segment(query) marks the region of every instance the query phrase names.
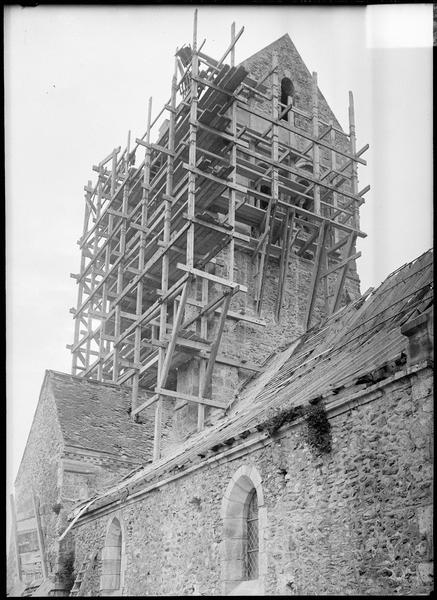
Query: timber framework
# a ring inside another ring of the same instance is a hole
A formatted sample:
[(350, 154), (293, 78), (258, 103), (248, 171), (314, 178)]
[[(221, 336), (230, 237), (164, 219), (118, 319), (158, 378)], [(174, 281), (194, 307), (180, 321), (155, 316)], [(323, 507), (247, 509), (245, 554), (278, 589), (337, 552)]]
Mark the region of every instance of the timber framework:
[[(85, 188), (85, 214), (83, 234), (79, 242), (81, 250), (80, 273), (72, 275), (78, 283), (78, 307), (72, 310), (75, 320), (72, 373), (79, 376), (132, 386), (131, 416), (136, 419), (143, 410), (155, 403), (154, 460), (159, 459), (163, 402), (171, 398), (198, 404), (198, 430), (204, 427), (205, 405), (225, 409), (225, 404), (211, 398), (211, 381), (215, 362), (220, 359), (219, 349), (226, 319), (237, 319), (263, 327), (262, 310), (269, 261), (277, 261), (279, 272), (275, 316), (280, 321), (285, 279), (291, 254), (309, 259), (313, 263), (305, 323), (306, 329), (311, 326), (317, 294), (322, 294), (328, 316), (339, 308), (349, 266), (360, 255), (355, 249), (357, 237), (365, 237), (358, 224), (358, 211), (368, 187), (358, 192), (357, 168), (368, 145), (357, 151), (353, 99), (349, 92), (349, 132), (345, 132), (332, 121), (326, 122), (319, 114), (317, 74), (312, 75), (312, 111), (295, 107), (292, 82), (278, 76), (278, 55), (273, 52), (270, 70), (258, 81), (242, 66), (235, 66), (235, 46), (244, 31), (231, 26), (231, 43), (218, 61), (203, 53), (197, 39), (197, 11), (194, 20), (192, 44), (177, 50), (169, 100), (153, 118), (150, 98), (146, 133), (132, 141), (130, 132), (123, 152), (119, 146), (93, 168), (98, 174), (95, 186), (90, 180)], [(256, 266), (254, 315), (241, 314), (230, 309), (233, 297), (247, 293), (247, 287), (239, 280), (234, 258), (239, 251), (250, 254)], [(197, 397), (174, 390), (171, 375), (189, 356), (199, 358), (199, 384)], [(226, 273), (215, 274), (216, 257), (226, 248)], [(214, 327), (208, 326), (211, 314), (215, 317)], [(156, 134), (157, 124), (167, 115)]]

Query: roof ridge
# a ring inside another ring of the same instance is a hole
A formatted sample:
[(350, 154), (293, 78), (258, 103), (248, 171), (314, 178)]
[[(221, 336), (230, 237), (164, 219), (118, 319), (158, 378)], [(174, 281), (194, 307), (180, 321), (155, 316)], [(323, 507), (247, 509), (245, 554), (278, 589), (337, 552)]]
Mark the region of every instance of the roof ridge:
[(280, 40), (285, 39), (283, 38), (288, 39), (289, 42), (293, 48), (294, 48), (301, 59), (303, 63), (304, 62), (301, 56), (291, 38), (288, 32), (281, 36), (265, 46), (255, 52), (241, 61), (240, 60), (239, 66), (243, 64), (245, 62), (251, 59), (260, 53), (263, 52), (279, 42)]
[(117, 389), (124, 391), (129, 391), (128, 387), (121, 384), (111, 382), (101, 381), (64, 372), (51, 369), (47, 369), (46, 372), (50, 375), (60, 376), (64, 378), (71, 378), (82, 383), (90, 383), (94, 385), (98, 385), (111, 387)]

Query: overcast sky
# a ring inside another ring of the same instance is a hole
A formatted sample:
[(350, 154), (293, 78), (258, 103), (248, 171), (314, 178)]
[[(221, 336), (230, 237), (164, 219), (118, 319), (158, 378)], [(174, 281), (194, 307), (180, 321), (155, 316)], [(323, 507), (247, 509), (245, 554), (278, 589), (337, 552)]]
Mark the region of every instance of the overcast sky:
[[(71, 355), (65, 346), (73, 340), (73, 321), (68, 309), (76, 305), (76, 286), (69, 274), (79, 272), (80, 255), (77, 241), (82, 234), (84, 203), (83, 186), (96, 175), (91, 169), (118, 145), (125, 146), (129, 128), (135, 138), (144, 134), (148, 96), (153, 96), (154, 115), (169, 98), (175, 48), (192, 40), (193, 7), (85, 7), (5, 7), (5, 96), (6, 158), (8, 487), (16, 474), (37, 403), (45, 369), (71, 372)], [(361, 212), (361, 227), (369, 236), (358, 246), (364, 255), (357, 261), (363, 290), (380, 283), (389, 273), (432, 246), (432, 4), (361, 7), (199, 7), (199, 40), (207, 39), (203, 51), (218, 59), (229, 45), (232, 20), (238, 32), (243, 25), (246, 29), (236, 48), (237, 63), (288, 32), (310, 71), (317, 71), (319, 86), (343, 127), (347, 128), (348, 90), (354, 91), (358, 148), (369, 142), (368, 167), (359, 167), (359, 186), (372, 185)]]

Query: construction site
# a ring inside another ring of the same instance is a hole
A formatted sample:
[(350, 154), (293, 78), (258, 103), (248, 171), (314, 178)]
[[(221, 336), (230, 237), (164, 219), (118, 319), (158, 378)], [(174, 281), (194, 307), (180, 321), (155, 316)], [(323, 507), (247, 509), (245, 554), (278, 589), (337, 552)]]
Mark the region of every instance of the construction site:
[[(218, 60), (203, 54), (195, 23), (192, 43), (176, 51), (170, 98), (154, 115), (150, 98), (146, 132), (141, 138), (128, 138), (126, 148), (117, 147), (93, 168), (98, 174), (95, 185), (90, 180), (85, 188), (85, 214), (83, 234), (79, 242), (81, 253), (80, 273), (72, 275), (78, 283), (78, 300), (75, 315), (72, 374), (132, 387), (132, 419), (150, 405), (155, 405), (155, 458), (159, 458), (162, 403), (172, 399), (198, 404), (198, 430), (203, 428), (205, 405), (223, 409), (227, 405), (211, 396), (211, 383), (216, 362), (250, 371), (244, 363), (219, 356), (225, 323), (230, 319), (264, 328), (263, 311), (267, 274), (273, 267), (276, 271), (274, 319), (281, 324), (284, 286), (291, 257), (302, 257), (312, 262), (303, 329), (314, 325), (314, 310), (318, 296), (323, 299), (322, 313), (326, 318), (341, 306), (348, 269), (359, 256), (355, 242), (360, 235), (358, 212), (368, 189), (358, 190), (357, 169), (368, 146), (357, 150), (353, 96), (349, 95), (349, 130), (345, 133), (335, 120), (326, 121), (326, 110), (321, 115), (316, 73), (312, 73), (311, 101), (304, 109), (296, 105), (292, 80), (279, 71), (278, 53), (272, 52), (268, 71), (257, 80), (243, 65), (235, 66), (235, 47), (243, 31), (233, 27), (230, 44)], [(178, 380), (185, 365), (196, 357), (196, 393), (184, 393)], [(241, 260), (250, 262), (249, 274), (242, 280)]]
[(377, 288), (361, 293), (357, 266), (361, 208), (370, 186), (360, 189), (358, 174), (369, 146), (357, 147), (353, 93), (347, 98), (349, 123), (344, 131), (320, 90), (316, 73), (308, 70), (287, 33), (239, 64), (235, 48), (244, 31), (232, 25), (227, 46), (220, 57), (209, 57), (199, 34), (196, 9), (191, 41), (176, 49), (168, 102), (156, 109), (149, 98), (145, 133), (138, 138), (128, 132), (126, 146), (117, 146), (91, 168), (94, 173), (86, 185), (79, 273), (72, 274), (78, 289), (74, 320), (71, 375), (47, 369), (32, 427), (11, 498), (13, 529), (8, 575), (12, 595), (36, 596), (191, 595), (371, 595), (428, 593), (432, 582), (431, 429), (433, 322), (432, 250), (398, 269)]

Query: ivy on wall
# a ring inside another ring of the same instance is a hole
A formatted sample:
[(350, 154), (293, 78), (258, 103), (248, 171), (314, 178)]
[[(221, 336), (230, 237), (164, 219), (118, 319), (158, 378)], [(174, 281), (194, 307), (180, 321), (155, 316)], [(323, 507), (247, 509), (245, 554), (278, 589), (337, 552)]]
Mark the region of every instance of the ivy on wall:
[(304, 419), (306, 426), (304, 432), (304, 438), (307, 444), (316, 451), (323, 453), (329, 453), (332, 448), (331, 426), (324, 406), (320, 399), (316, 399), (307, 406), (300, 406), (288, 408), (277, 412), (262, 423), (259, 429), (266, 430), (270, 437), (274, 437), (279, 429), (287, 423), (290, 423), (300, 418)]
[(318, 403), (309, 405), (306, 410), (305, 414), (306, 426), (305, 439), (309, 446), (321, 453), (329, 453), (332, 448), (331, 426), (327, 416), (325, 408), (323, 403), (318, 402)]

